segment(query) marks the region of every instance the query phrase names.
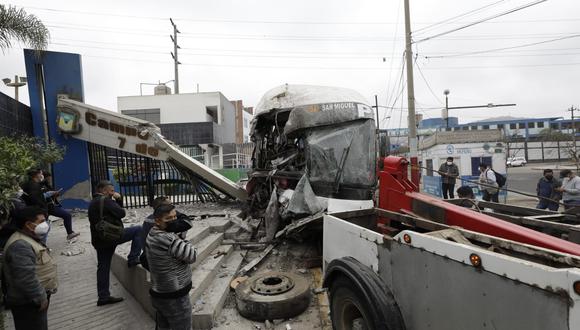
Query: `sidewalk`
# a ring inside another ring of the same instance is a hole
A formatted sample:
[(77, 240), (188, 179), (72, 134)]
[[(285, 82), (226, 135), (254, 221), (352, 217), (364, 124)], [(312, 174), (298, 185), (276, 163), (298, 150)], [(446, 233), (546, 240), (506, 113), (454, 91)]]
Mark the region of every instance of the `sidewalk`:
[[(154, 321), (143, 311), (141, 307), (111, 274), (111, 294), (115, 296), (121, 296), (125, 298), (124, 302), (113, 305), (97, 307), (96, 278), (96, 253), (90, 242), (89, 223), (85, 213), (78, 213), (73, 215), (73, 229), (82, 234), (71, 244), (67, 244), (65, 239), (66, 233), (60, 219), (52, 223), (52, 228), (49, 234), (48, 245), (52, 250), (52, 255), (56, 260), (58, 267), (59, 288), (57, 293), (51, 297), (48, 318), (49, 329), (69, 330), (78, 329), (111, 329), (120, 330), (155, 329)], [(14, 325), (10, 311), (5, 311), (4, 329), (14, 329)], [(61, 254), (67, 252), (74, 254), (70, 256)]]

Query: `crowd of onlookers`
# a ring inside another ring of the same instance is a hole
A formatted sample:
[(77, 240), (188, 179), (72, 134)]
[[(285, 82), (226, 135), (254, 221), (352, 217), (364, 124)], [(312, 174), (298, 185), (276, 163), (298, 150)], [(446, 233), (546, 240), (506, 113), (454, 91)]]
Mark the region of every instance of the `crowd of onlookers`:
[[(188, 295), (191, 288), (192, 265), (196, 259), (196, 250), (185, 238), (185, 232), (193, 226), (189, 217), (176, 211), (168, 197), (157, 197), (152, 204), (154, 211), (141, 225), (125, 227), (122, 220), (126, 213), (123, 207), (122, 196), (114, 190), (114, 186), (109, 181), (102, 181), (96, 187), (96, 193), (88, 208), (88, 216), (90, 224), (91, 242), (96, 251), (97, 261), (97, 307), (121, 302), (124, 298), (112, 296), (110, 292), (110, 266), (117, 245), (131, 241), (131, 248), (127, 258), (127, 267), (132, 268), (141, 264), (150, 271), (152, 285), (150, 291), (152, 304), (156, 311), (157, 329), (191, 329), (191, 306)], [(49, 215), (63, 219), (68, 241), (74, 239), (80, 234), (73, 230), (72, 215), (60, 205), (58, 198), (62, 191), (52, 188), (49, 174), (39, 170), (31, 170), (28, 174), (28, 179), (14, 198), (10, 221), (0, 232), (0, 246), (3, 250), (2, 285), (4, 304), (12, 313), (16, 329), (48, 329), (48, 311), (51, 296), (57, 292), (58, 286), (57, 266), (46, 244), (50, 228)]]

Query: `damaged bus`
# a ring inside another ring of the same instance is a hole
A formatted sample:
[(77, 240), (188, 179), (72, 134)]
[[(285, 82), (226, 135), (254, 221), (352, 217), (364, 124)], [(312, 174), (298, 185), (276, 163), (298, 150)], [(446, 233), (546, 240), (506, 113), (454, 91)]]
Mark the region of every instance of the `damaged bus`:
[(251, 124), (251, 139), (256, 144), (252, 157), (252, 169), (247, 187), (250, 211), (255, 216), (266, 215), (267, 220), (275, 214), (285, 221), (319, 213), (369, 208), (373, 206), (373, 196), (376, 186), (375, 123), (372, 109), (361, 95), (354, 91), (344, 88), (287, 84), (274, 88), (266, 93), (256, 107), (256, 115)]

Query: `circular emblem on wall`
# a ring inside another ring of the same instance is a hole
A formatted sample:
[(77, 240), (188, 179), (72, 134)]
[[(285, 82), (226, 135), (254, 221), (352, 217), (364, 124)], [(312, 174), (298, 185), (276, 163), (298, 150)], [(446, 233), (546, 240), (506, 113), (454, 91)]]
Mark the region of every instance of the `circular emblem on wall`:
[(491, 146), (487, 143), (486, 142), (483, 146), (483, 148), (485, 151), (489, 151), (490, 147)]
[(450, 146), (449, 144), (446, 148), (448, 154), (453, 154), (454, 152), (454, 146), (450, 144)]

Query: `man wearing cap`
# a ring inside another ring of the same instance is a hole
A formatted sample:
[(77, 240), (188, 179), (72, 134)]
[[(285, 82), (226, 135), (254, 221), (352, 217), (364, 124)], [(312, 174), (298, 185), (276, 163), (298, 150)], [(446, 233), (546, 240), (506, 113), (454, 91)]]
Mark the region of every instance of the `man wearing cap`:
[(443, 197), (445, 200), (449, 198), (454, 199), (454, 188), (456, 183), (456, 179), (459, 175), (459, 171), (457, 166), (453, 162), (453, 157), (448, 157), (446, 162), (441, 165), (438, 171), (442, 178), (442, 185)]
[[(91, 236), (91, 242), (97, 253), (97, 281), (98, 297), (97, 306), (101, 306), (121, 302), (123, 298), (111, 296), (109, 291), (110, 271), (111, 261), (117, 245), (131, 241), (131, 248), (128, 258), (128, 267), (130, 268), (139, 264), (139, 256), (141, 252), (141, 237), (142, 227), (139, 225), (123, 228), (122, 220), (125, 216), (125, 211), (122, 206), (122, 202), (121, 195), (114, 190), (114, 186), (108, 181), (100, 181), (96, 188), (97, 192), (94, 198), (89, 205), (88, 214), (90, 224)], [(106, 221), (122, 228), (117, 239), (106, 239), (100, 230), (100, 221)]]

